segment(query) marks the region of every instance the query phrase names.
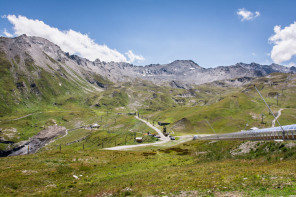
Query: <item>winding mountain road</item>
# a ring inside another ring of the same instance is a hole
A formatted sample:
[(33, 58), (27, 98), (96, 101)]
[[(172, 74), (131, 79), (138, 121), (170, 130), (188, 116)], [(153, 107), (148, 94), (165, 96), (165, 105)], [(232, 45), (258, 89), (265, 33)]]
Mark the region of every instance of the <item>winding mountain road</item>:
[(155, 127), (150, 123), (136, 116), (135, 117), (135, 118), (143, 122), (148, 126), (158, 133), (160, 137), (160, 141), (153, 143), (142, 144), (130, 145), (118, 146), (109, 148), (105, 148), (105, 150), (126, 150), (135, 148), (140, 147), (151, 146), (155, 146), (162, 145), (166, 143), (172, 143), (172, 145), (174, 145), (178, 144), (183, 143), (192, 139), (192, 136), (190, 135), (186, 136), (182, 136), (178, 137), (181, 139), (175, 141), (171, 141), (169, 137), (165, 137), (161, 131), (157, 128)]
[(148, 126), (157, 132), (160, 137), (161, 140), (166, 141), (170, 141), (169, 137), (165, 137), (161, 131), (156, 127), (152, 125), (152, 124), (147, 121), (144, 121), (146, 120), (140, 118), (137, 116), (135, 116), (135, 118), (143, 122)]

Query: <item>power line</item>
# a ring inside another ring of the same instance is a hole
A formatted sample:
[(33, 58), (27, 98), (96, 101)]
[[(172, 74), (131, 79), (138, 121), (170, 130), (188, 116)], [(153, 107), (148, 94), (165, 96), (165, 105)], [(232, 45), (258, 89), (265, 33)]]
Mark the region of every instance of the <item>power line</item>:
[(259, 94), (262, 99), (268, 108), (269, 110), (276, 120), (283, 132), (283, 139), (285, 139), (285, 132), (283, 128), (274, 114), (267, 103), (266, 102), (265, 100), (258, 89), (257, 88), (255, 84), (254, 86), (256, 90)]

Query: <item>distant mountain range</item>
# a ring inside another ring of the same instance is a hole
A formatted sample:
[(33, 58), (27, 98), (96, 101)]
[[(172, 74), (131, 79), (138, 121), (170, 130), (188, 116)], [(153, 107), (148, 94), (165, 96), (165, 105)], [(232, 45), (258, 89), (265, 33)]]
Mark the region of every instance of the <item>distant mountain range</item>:
[(247, 64), (243, 63), (239, 63), (229, 66), (221, 66), (213, 68), (204, 68), (190, 60), (177, 60), (168, 64), (155, 64), (144, 66), (136, 66), (128, 63), (120, 62), (103, 62), (98, 59), (94, 61), (90, 61), (84, 58), (64, 52), (60, 47), (45, 39), (38, 37), (31, 37), (24, 35), (14, 38), (0, 37), (0, 51), (2, 58), (6, 58), (10, 63), (9, 73), (14, 82), (15, 87), (18, 88), (23, 86), (27, 88), (31, 87), (35, 88), (35, 94), (38, 87), (34, 81), (41, 78), (41, 71), (53, 76), (59, 76), (51, 83), (56, 83), (61, 84), (63, 79), (69, 82), (74, 83), (80, 87), (83, 83), (85, 89), (90, 91), (95, 88), (104, 88), (110, 83), (124, 82), (138, 80), (148, 80), (158, 84), (169, 84), (174, 87), (182, 87), (189, 84), (196, 85), (221, 80), (227, 80), (236, 78), (249, 77), (253, 78), (267, 75), (273, 72), (281, 72), (283, 73), (296, 72), (296, 67), (289, 68), (278, 64), (262, 65), (255, 63)]

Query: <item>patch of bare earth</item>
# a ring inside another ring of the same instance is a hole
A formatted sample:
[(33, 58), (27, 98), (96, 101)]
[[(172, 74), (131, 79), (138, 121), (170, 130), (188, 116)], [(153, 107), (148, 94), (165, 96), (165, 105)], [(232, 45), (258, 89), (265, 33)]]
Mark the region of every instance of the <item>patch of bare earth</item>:
[(246, 142), (241, 144), (238, 148), (233, 150), (230, 152), (233, 156), (237, 155), (241, 155), (249, 153), (251, 150), (255, 149), (258, 143), (259, 143), (261, 142), (252, 141), (248, 141)]
[(48, 128), (39, 132), (38, 134), (34, 136), (27, 142), (19, 147), (17, 151), (12, 152), (9, 156), (24, 155), (24, 154), (33, 153), (37, 152), (38, 150), (50, 142), (56, 137), (61, 135), (65, 135), (66, 133), (66, 128), (61, 126), (54, 125), (52, 126), (48, 126)]
[(171, 129), (175, 131), (179, 131), (188, 130), (192, 129), (192, 125), (190, 121), (186, 118), (183, 118), (181, 119), (174, 123), (174, 124)]
[(290, 142), (284, 145), (288, 148), (292, 148), (296, 146), (296, 143), (294, 142)]

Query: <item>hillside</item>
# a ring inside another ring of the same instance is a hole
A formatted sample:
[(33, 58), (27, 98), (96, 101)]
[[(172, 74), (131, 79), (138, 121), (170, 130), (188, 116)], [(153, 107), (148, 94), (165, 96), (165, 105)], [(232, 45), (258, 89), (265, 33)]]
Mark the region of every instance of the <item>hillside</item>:
[[(202, 95), (203, 90), (207, 91), (204, 97), (205, 105), (202, 104), (190, 107), (181, 107), (169, 108), (163, 111), (147, 114), (150, 119), (166, 121), (171, 123), (168, 128), (177, 134), (192, 133), (226, 133), (238, 131), (245, 129), (249, 129), (253, 127), (264, 128), (272, 126), (272, 121), (274, 118), (256, 91), (253, 85), (256, 85), (259, 89), (275, 114), (282, 108), (282, 115), (279, 119), (282, 125), (295, 124), (296, 110), (296, 104), (294, 98), (296, 94), (295, 88), (296, 84), (296, 79), (295, 75), (287, 74), (274, 73), (265, 77), (258, 78), (245, 85), (239, 87), (233, 88), (228, 87), (225, 82), (216, 82), (209, 84), (198, 86), (195, 90), (197, 97)], [(262, 120), (262, 113), (263, 115), (263, 123)], [(213, 127), (215, 131), (210, 128)]]
[[(64, 52), (56, 45), (42, 38), (23, 35), (15, 38), (0, 37), (0, 62), (1, 76), (0, 80), (1, 88), (1, 92), (0, 117), (14, 112), (39, 107), (43, 108), (49, 104), (58, 105), (80, 99), (80, 103), (86, 100), (84, 95), (95, 94), (107, 89), (114, 85), (120, 89), (121, 85), (136, 84), (149, 84), (155, 88), (166, 86), (166, 88), (160, 88), (164, 94), (162, 100), (167, 100), (165, 91), (170, 86), (174, 92), (178, 92), (177, 88), (189, 90), (193, 89), (195, 85), (203, 84), (219, 80), (229, 80), (236, 79), (237, 87), (257, 77), (267, 75), (273, 72), (283, 72), (281, 73), (296, 72), (294, 67), (289, 68), (275, 64), (269, 65), (260, 65), (255, 63), (247, 64), (239, 63), (232, 66), (222, 66), (215, 68), (203, 68), (192, 61), (186, 60), (178, 60), (169, 64), (161, 65), (136, 66), (127, 63), (103, 62), (99, 60), (92, 62), (84, 58)], [(175, 98), (174, 101), (178, 103), (182, 103), (182, 99)], [(174, 105), (174, 102), (164, 102), (170, 106)], [(192, 91), (190, 94), (195, 95)]]
[[(165, 195), (172, 196), (246, 196), (291, 195), (295, 193), (295, 142), (196, 141), (181, 143), (180, 138), (197, 134), (229, 133), (251, 128), (255, 126), (259, 128), (271, 127), (273, 117), (255, 90), (254, 85), (258, 87), (274, 112), (281, 110), (282, 114), (279, 119), (282, 125), (295, 124), (296, 112), (296, 76), (294, 67), (288, 68), (279, 65), (239, 64), (231, 66), (204, 69), (192, 61), (178, 60), (166, 65), (151, 65), (140, 67), (126, 63), (104, 62), (97, 60), (93, 62), (75, 55), (70, 55), (45, 39), (23, 35), (16, 38), (0, 38), (0, 92), (1, 96), (0, 111), (0, 186), (3, 196), (161, 196)], [(156, 132), (134, 117), (134, 112), (138, 112), (140, 117), (155, 125), (158, 121), (171, 123), (167, 128), (168, 132), (176, 137), (176, 146), (173, 142), (160, 145), (138, 147), (132, 151), (106, 151), (109, 147), (138, 144), (134, 138), (140, 137), (144, 143), (151, 143), (159, 140), (146, 134)], [(19, 150), (26, 155), (11, 156)], [(95, 124), (99, 124), (100, 128), (91, 128)]]
[[(283, 74), (293, 71), (294, 67), (288, 68), (278, 65), (264, 66), (256, 64), (246, 64), (240, 63), (234, 66), (205, 69), (191, 61), (176, 61), (166, 65), (150, 65), (142, 67), (138, 67), (125, 63), (108, 63), (97, 60), (93, 62), (64, 52), (56, 45), (42, 38), (23, 36), (15, 38), (0, 38), (1, 97), (0, 112), (1, 145), (0, 150), (7, 151), (11, 150), (49, 126), (56, 124), (70, 129), (98, 122), (104, 116), (109, 116), (104, 125), (108, 128), (109, 123), (116, 117), (124, 120), (125, 124), (119, 126), (123, 130), (127, 130), (129, 120), (117, 115), (118, 114), (137, 111), (151, 122), (166, 121), (171, 123), (168, 127), (169, 131), (178, 135), (202, 133), (213, 133), (209, 122), (217, 133), (224, 133), (237, 131), (255, 126), (260, 128), (271, 126), (272, 117), (254, 89), (253, 84), (257, 85), (268, 100), (275, 112), (281, 108), (288, 108), (283, 110), (280, 120), (284, 124), (294, 124), (295, 106), (293, 99), (295, 95), (295, 78), (293, 74)], [(198, 75), (208, 78), (201, 84), (197, 85), (197, 80), (204, 79)], [(277, 70), (284, 73), (266, 75)], [(276, 94), (279, 94), (279, 104), (276, 105)], [(261, 124), (261, 113), (264, 113), (264, 120)], [(151, 75), (160, 77), (154, 79)], [(183, 80), (192, 80), (187, 83)], [(184, 79), (179, 81), (177, 77)], [(189, 78), (193, 76), (196, 80)], [(221, 77), (215, 78), (218, 74)], [(217, 81), (205, 83), (213, 80)]]

